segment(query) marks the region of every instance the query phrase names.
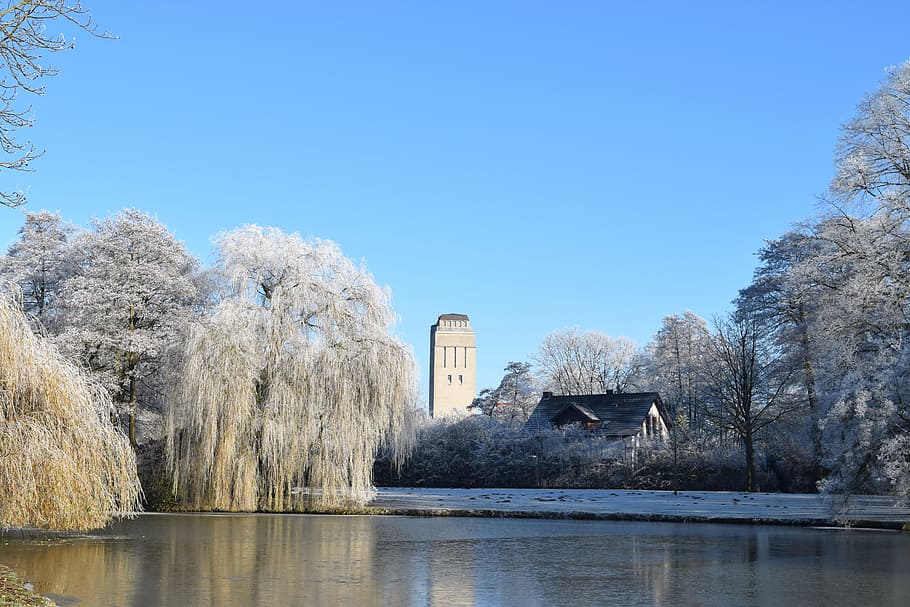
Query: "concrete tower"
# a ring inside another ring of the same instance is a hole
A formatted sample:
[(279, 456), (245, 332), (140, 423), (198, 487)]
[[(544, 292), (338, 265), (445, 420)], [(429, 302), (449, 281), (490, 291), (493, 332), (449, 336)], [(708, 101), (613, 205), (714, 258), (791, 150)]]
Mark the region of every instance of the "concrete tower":
[(461, 314), (442, 314), (430, 330), (430, 379), (429, 412), (431, 417), (441, 417), (455, 413), (465, 413), (475, 397), (476, 381), (475, 335), (470, 326), (468, 316)]

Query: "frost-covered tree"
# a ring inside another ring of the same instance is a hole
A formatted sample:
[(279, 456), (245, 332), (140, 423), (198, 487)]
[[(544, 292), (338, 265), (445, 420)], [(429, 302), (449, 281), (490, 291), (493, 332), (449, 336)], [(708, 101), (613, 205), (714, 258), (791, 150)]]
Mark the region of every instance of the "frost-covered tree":
[(635, 387), (644, 362), (638, 347), (633, 341), (623, 337), (613, 338), (603, 333), (593, 331), (581, 333), (576, 329), (571, 328), (552, 333), (546, 336), (535, 358), (538, 374), (549, 388), (560, 394), (595, 394), (609, 391), (626, 392)]
[(140, 405), (150, 406), (160, 398), (160, 385), (167, 380), (159, 375), (170, 351), (180, 344), (185, 328), (199, 300), (199, 293), (195, 279), (198, 263), (163, 225), (150, 216), (137, 210), (129, 209), (94, 223), (94, 229), (81, 235), (73, 244), (72, 250), (77, 266), (73, 275), (64, 282), (60, 299), (64, 302), (62, 331), (57, 340), (68, 353), (80, 359), (113, 392), (120, 414), (126, 418), (131, 445), (137, 446), (137, 416)]
[(69, 239), (74, 235), (74, 228), (62, 219), (59, 213), (41, 212), (25, 212), (25, 223), (18, 231), (19, 239), (12, 244), (6, 256), (0, 258), (0, 277), (5, 282), (15, 282), (22, 292), (23, 308), (29, 319), (37, 328), (54, 331), (57, 312), (55, 303), (62, 281), (72, 272), (73, 266), (69, 261), (68, 249)]
[[(4, 157), (0, 161), (0, 170), (29, 170), (29, 164), (41, 154), (29, 140), (21, 144), (14, 138), (17, 130), (33, 125), (31, 106), (20, 107), (15, 103), (22, 92), (38, 95), (44, 94), (44, 87), (40, 84), (43, 78), (55, 75), (58, 71), (45, 63), (46, 55), (72, 48), (73, 43), (58, 32), (67, 25), (106, 38), (109, 34), (99, 34), (81, 3), (68, 0), (8, 0), (0, 5), (0, 82), (0, 144)], [(0, 204), (17, 207), (26, 201), (22, 191), (0, 191)], [(47, 33), (50, 24), (55, 24), (55, 34)]]
[(410, 349), (390, 334), (394, 316), (388, 292), (376, 285), (370, 273), (344, 256), (335, 243), (285, 234), (280, 229), (251, 226), (219, 235), (217, 269), (224, 281), (223, 297), (206, 321), (195, 326), (188, 341), (184, 367), (169, 423), (169, 450), (177, 494), (192, 508), (224, 510), (300, 511), (314, 505), (321, 507), (363, 503), (371, 489), (374, 458), (380, 446), (390, 447), (398, 463), (410, 448), (412, 415), (416, 398), (415, 366)]
[(898, 217), (905, 221), (910, 218), (910, 59), (901, 65), (890, 70), (887, 77), (878, 90), (864, 99), (858, 107), (857, 115), (843, 127), (836, 154), (837, 172), (831, 184), (831, 194), (836, 202), (866, 206), (877, 212)]
[(540, 399), (540, 392), (536, 378), (531, 373), (531, 367), (529, 363), (512, 361), (504, 369), (505, 373), (497, 388), (482, 390), (470, 406), (485, 415), (505, 421), (512, 421), (523, 422), (527, 420)]
[(825, 463), (831, 472), (821, 486), (827, 491), (841, 493), (890, 490), (906, 492), (909, 484), (899, 474), (907, 469), (910, 428), (910, 388), (908, 343), (910, 275), (907, 250), (910, 243), (910, 61), (891, 69), (881, 86), (859, 104), (856, 116), (844, 126), (836, 153), (837, 172), (828, 191), (834, 212), (813, 229), (820, 251), (799, 268), (806, 280), (820, 286), (817, 334), (825, 336), (818, 380), (826, 388), (820, 396), (822, 409), (828, 410), (821, 422), (826, 455)]
[(705, 388), (702, 381), (710, 333), (706, 321), (688, 310), (682, 315), (672, 315), (665, 317), (650, 349), (649, 374), (653, 389), (660, 392), (663, 401), (675, 419), (681, 413), (691, 428), (699, 426), (703, 420), (703, 409), (705, 402)]
[(91, 380), (82, 369), (62, 357), (52, 343), (33, 334), (16, 300), (6, 292), (0, 295), (0, 529), (11, 527), (34, 527), (64, 530), (80, 530), (104, 526), (110, 519), (138, 509), (139, 487), (134, 456), (126, 439), (111, 422), (109, 414), (111, 403), (105, 390)]
[[(795, 269), (807, 281), (818, 286), (813, 331), (824, 338), (817, 349), (818, 365), (819, 408), (825, 412), (820, 423), (825, 456), (823, 462), (829, 473), (822, 486), (828, 492), (845, 493), (887, 490), (889, 484), (885, 471), (889, 462), (899, 451), (885, 449), (893, 439), (897, 445), (910, 428), (910, 410), (906, 404), (910, 387), (908, 337), (909, 321), (906, 294), (910, 288), (907, 255), (908, 230), (892, 215), (877, 213), (865, 218), (844, 214), (823, 220), (813, 229), (817, 243), (817, 253)], [(900, 479), (890, 479), (895, 488)]]

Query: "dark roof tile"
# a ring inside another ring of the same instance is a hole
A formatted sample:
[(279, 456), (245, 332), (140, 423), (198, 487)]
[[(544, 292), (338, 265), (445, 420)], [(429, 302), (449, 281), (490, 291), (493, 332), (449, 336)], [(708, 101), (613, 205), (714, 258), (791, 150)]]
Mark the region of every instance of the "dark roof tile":
[(596, 433), (607, 436), (633, 436), (640, 432), (642, 423), (655, 402), (665, 422), (669, 427), (670, 421), (657, 392), (548, 396), (541, 399), (526, 423), (526, 428), (533, 430), (543, 429), (552, 425), (554, 420), (568, 407), (573, 405), (581, 412), (593, 419), (600, 419), (602, 423)]

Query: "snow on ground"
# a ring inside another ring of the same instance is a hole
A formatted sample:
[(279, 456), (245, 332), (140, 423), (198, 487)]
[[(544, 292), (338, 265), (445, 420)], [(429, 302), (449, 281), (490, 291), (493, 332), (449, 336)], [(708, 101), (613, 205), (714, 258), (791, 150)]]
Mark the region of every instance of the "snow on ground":
[(897, 503), (894, 498), (882, 496), (855, 496), (846, 501), (813, 494), (797, 494), (685, 491), (675, 495), (670, 491), (559, 489), (442, 489), (420, 488), (379, 488), (376, 497), (369, 503), (371, 507), (402, 514), (599, 518), (695, 521), (752, 522), (815, 525), (845, 525), (898, 528), (910, 522), (910, 506)]

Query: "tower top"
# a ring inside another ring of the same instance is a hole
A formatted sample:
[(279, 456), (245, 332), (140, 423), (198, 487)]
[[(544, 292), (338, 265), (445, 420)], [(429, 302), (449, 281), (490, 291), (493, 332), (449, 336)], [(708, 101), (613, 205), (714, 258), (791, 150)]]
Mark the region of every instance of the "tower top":
[(464, 314), (448, 313), (439, 316), (436, 324), (432, 325), (431, 329), (435, 331), (439, 330), (444, 331), (465, 331), (470, 332), (471, 328), (468, 316)]
[(469, 318), (466, 314), (448, 313), (447, 314), (443, 314), (438, 317), (438, 320), (459, 320), (468, 321)]

